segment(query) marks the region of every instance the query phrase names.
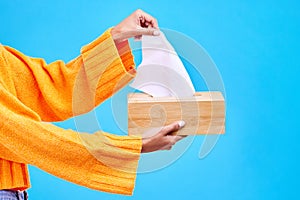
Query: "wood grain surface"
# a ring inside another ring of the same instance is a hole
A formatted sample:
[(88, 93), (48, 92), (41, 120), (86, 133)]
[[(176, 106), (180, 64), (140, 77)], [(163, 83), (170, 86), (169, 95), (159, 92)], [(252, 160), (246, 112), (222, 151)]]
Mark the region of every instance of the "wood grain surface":
[(175, 121), (184, 120), (186, 124), (185, 127), (173, 134), (184, 135), (207, 134), (223, 134), (225, 131), (225, 103), (221, 92), (197, 92), (193, 97), (187, 98), (165, 97), (153, 97), (144, 93), (130, 93), (128, 96), (128, 134), (141, 136), (152, 131), (156, 132), (164, 126), (169, 124)]

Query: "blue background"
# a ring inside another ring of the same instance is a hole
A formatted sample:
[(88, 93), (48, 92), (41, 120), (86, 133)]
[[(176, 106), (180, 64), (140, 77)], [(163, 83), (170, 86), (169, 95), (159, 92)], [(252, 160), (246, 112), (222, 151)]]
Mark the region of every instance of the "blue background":
[[(285, 0), (269, 1), (235, 1), (231, 0), (225, 1), (218, 0), (206, 1), (179, 0), (173, 1), (142, 1), (138, 0), (122, 1), (63, 1), (59, 0), (45, 1), (0, 0), (0, 16), (1, 20), (0, 43), (12, 46), (28, 55), (45, 58), (48, 63), (61, 58), (67, 62), (79, 54), (80, 47), (94, 39), (109, 27), (115, 25), (137, 8), (143, 9), (156, 17), (161, 27), (173, 29), (192, 37), (206, 49), (218, 67), (225, 85), (227, 102), (226, 134), (220, 138), (212, 152), (202, 160), (198, 159), (199, 148), (204, 138), (197, 137), (191, 146), (180, 159), (168, 167), (155, 172), (138, 175), (134, 195), (130, 197), (94, 191), (59, 179), (34, 167), (30, 167), (32, 187), (29, 191), (30, 199), (171, 199), (299, 199), (299, 138), (298, 120), (299, 108), (299, 52), (300, 18), (298, 1)], [(74, 121), (70, 120), (57, 125), (66, 128), (74, 128)], [(107, 120), (108, 128), (115, 129), (113, 120)], [(107, 110), (108, 104), (104, 104), (102, 109)]]

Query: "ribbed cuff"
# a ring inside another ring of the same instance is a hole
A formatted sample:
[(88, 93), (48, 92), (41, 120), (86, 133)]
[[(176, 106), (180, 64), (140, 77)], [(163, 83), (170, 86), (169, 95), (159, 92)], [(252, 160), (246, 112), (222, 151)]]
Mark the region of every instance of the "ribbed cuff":
[[(142, 146), (142, 141), (140, 137), (118, 136), (100, 132), (94, 134), (80, 135), (85, 145), (94, 158), (90, 160), (88, 164), (90, 168), (89, 173), (89, 177), (86, 184), (91, 188), (108, 192), (131, 195), (134, 188), (138, 163)], [(111, 96), (117, 91), (126, 85), (133, 78), (135, 73), (133, 57), (127, 40), (117, 44), (113, 41), (109, 28), (104, 34), (91, 43), (82, 48), (81, 51), (86, 78), (93, 97), (95, 97), (95, 105), (97, 105)]]
[(11, 161), (0, 159), (0, 190), (3, 189), (7, 189), (24, 190), (29, 188), (30, 186), (29, 176), (28, 172), (27, 165), (22, 163), (18, 163)]
[(85, 71), (92, 95), (95, 96), (95, 105), (97, 105), (114, 94), (116, 92), (127, 84), (134, 77), (135, 73), (133, 57), (131, 50), (129, 46), (128, 41), (121, 42), (116, 45), (112, 38), (111, 33), (111, 29), (108, 29), (104, 34), (91, 43), (82, 48), (81, 52), (83, 60)]
[(122, 136), (118, 136), (106, 133), (98, 132), (92, 135), (89, 134), (82, 137), (84, 144), (90, 152), (94, 157), (89, 163), (90, 167), (90, 174), (87, 185), (92, 188), (108, 192), (128, 195), (132, 195), (135, 183), (136, 177), (136, 172), (142, 146), (142, 140), (140, 137)]

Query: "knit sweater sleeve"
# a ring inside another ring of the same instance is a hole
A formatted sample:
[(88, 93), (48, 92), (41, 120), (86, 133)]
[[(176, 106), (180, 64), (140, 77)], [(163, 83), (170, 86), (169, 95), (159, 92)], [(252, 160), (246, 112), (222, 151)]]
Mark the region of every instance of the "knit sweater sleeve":
[(66, 65), (60, 61), (47, 65), (42, 59), (29, 58), (10, 48), (0, 46), (0, 97), (0, 158), (19, 163), (32, 164), (52, 174), (69, 181), (94, 189), (113, 193), (132, 194), (136, 176), (136, 172), (142, 144), (141, 138), (129, 136), (117, 136), (102, 132), (91, 134), (62, 129), (44, 121), (52, 121), (65, 119), (76, 114), (84, 113), (103, 101), (124, 85), (131, 79), (132, 75), (128, 72), (133, 65), (132, 56), (128, 50), (129, 46), (126, 42), (116, 47), (111, 37), (109, 30), (100, 37), (90, 44), (82, 48), (81, 55)]
[(7, 64), (3, 67), (3, 71), (9, 71), (3, 76), (6, 87), (14, 93), (21, 102), (38, 114), (42, 121), (59, 121), (67, 119), (76, 115), (88, 112), (115, 93), (119, 89), (126, 85), (135, 75), (133, 57), (127, 41), (117, 45), (116, 46), (111, 36), (109, 28), (105, 33), (95, 40), (81, 49), (81, 55), (66, 64), (60, 60), (47, 64), (43, 59), (29, 57), (10, 47), (5, 46), (1, 46), (2, 57)]
[(98, 190), (114, 193), (126, 194), (128, 195), (132, 194), (136, 177), (136, 173), (141, 147), (141, 139), (137, 137), (121, 136), (115, 136), (107, 133), (97, 132), (93, 134), (83, 133), (78, 133), (72, 130), (65, 130), (48, 123), (38, 121), (33, 118), (28, 117), (14, 111), (15, 110), (24, 112), (28, 112), (27, 108), (19, 102), (19, 100), (8, 93), (0, 85), (0, 93), (1, 97), (0, 108), (0, 157), (4, 159), (20, 163), (25, 163), (34, 165), (54, 175), (77, 184)]

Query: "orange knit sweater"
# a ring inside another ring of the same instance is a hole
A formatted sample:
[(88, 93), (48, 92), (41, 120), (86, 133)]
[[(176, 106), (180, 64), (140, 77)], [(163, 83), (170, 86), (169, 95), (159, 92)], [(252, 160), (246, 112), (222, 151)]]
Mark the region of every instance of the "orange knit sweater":
[(32, 164), (54, 175), (77, 184), (94, 189), (113, 193), (132, 194), (136, 176), (136, 171), (141, 149), (141, 139), (136, 137), (120, 136), (99, 132), (91, 134), (62, 129), (47, 122), (64, 120), (90, 110), (111, 96), (117, 90), (124, 86), (133, 78), (132, 71), (134, 64), (130, 48), (127, 41), (116, 46), (108, 29), (104, 34), (94, 41), (81, 49), (81, 55), (67, 64), (59, 60), (48, 65), (41, 59), (28, 57), (12, 48), (0, 45), (0, 189), (16, 189), (23, 190), (30, 187), (27, 164)]

